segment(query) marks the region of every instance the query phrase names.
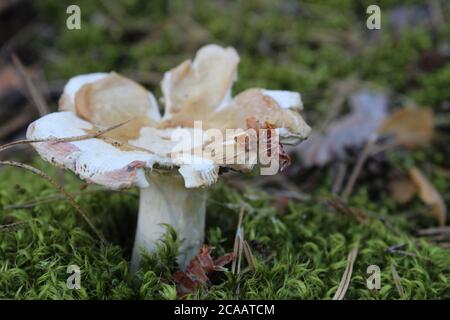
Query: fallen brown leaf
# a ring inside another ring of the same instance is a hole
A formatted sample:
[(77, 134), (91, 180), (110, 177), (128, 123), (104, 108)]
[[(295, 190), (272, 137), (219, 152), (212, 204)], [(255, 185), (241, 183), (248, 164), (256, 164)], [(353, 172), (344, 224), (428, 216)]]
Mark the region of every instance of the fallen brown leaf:
[(348, 148), (358, 148), (373, 136), (386, 118), (387, 114), (388, 97), (385, 93), (366, 89), (362, 89), (352, 94), (349, 103), (352, 110), (345, 115), (333, 121), (328, 125), (323, 133), (319, 132), (313, 132), (312, 135), (295, 149), (302, 159), (305, 166), (323, 166), (335, 159), (344, 157)]
[(417, 187), (415, 183), (411, 179), (407, 178), (399, 178), (394, 180), (390, 181), (388, 186), (391, 197), (397, 202), (401, 204), (408, 203), (413, 198), (417, 191)]
[(430, 143), (433, 137), (434, 129), (434, 116), (432, 110), (428, 108), (401, 108), (390, 115), (383, 123), (379, 131), (382, 134), (386, 134), (393, 135), (398, 143), (406, 147), (411, 148), (427, 145)]
[(194, 292), (197, 287), (204, 286), (209, 283), (208, 273), (215, 271), (220, 271), (222, 267), (231, 262), (234, 258), (234, 253), (227, 254), (215, 260), (213, 260), (210, 254), (212, 248), (207, 245), (203, 245), (198, 254), (191, 260), (186, 269), (186, 271), (178, 271), (173, 274), (173, 278), (177, 284), (177, 292), (180, 297), (190, 293)]
[(409, 170), (410, 177), (416, 185), (419, 191), (419, 195), (422, 201), (427, 205), (431, 206), (431, 213), (436, 219), (441, 226), (446, 224), (446, 220), (447, 212), (446, 206), (440, 194), (431, 183), (418, 168), (414, 167)]
[(20, 88), (21, 82), (21, 80), (14, 68), (8, 65), (0, 68), (0, 95), (1, 95), (8, 90), (12, 89), (13, 88)]

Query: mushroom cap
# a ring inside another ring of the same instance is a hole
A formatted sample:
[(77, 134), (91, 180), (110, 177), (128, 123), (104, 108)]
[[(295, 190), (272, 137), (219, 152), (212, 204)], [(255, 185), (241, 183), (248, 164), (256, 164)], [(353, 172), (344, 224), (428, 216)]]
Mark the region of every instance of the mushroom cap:
[[(282, 143), (295, 144), (306, 138), (311, 130), (299, 113), (302, 108), (301, 95), (295, 92), (260, 89), (247, 89), (232, 99), (231, 88), (237, 77), (238, 53), (232, 48), (225, 48), (215, 45), (206, 45), (198, 51), (194, 60), (187, 60), (165, 74), (161, 84), (165, 111), (162, 117), (157, 102), (153, 94), (137, 83), (116, 73), (95, 73), (77, 76), (69, 80), (65, 87), (59, 103), (59, 112), (49, 114), (31, 123), (27, 131), (27, 139), (50, 139), (32, 144), (42, 158), (58, 166), (71, 170), (88, 182), (99, 184), (114, 189), (126, 188), (135, 185), (143, 188), (148, 186), (146, 170), (178, 171), (184, 179), (186, 188), (209, 186), (217, 181), (220, 166), (240, 170), (253, 169), (254, 163), (233, 163), (217, 157), (214, 147), (217, 135), (225, 137), (220, 146), (235, 146), (239, 144), (239, 132), (229, 136), (225, 134), (229, 129), (240, 130), (246, 134), (251, 129), (267, 127), (274, 130)], [(95, 133), (117, 125), (122, 124), (114, 129), (82, 140), (66, 139)]]

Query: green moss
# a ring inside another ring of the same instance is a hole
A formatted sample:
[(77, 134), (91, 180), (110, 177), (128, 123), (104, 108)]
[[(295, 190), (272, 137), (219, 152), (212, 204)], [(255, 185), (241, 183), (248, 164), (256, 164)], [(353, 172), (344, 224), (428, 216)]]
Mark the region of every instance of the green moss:
[[(237, 215), (241, 203), (245, 203), (246, 213), (243, 224), (246, 236), (250, 243), (259, 243), (252, 248), (256, 259), (256, 269), (234, 277), (231, 273), (223, 273), (223, 283), (208, 289), (199, 289), (192, 297), (204, 299), (228, 298), (303, 299), (327, 299), (333, 296), (345, 268), (347, 253), (358, 242), (359, 252), (347, 297), (356, 299), (439, 298), (450, 298), (450, 253), (424, 242), (417, 243), (405, 230), (408, 222), (399, 217), (392, 219), (392, 212), (379, 213), (402, 231), (397, 236), (378, 219), (362, 224), (337, 215), (322, 204), (311, 202), (299, 204), (290, 203), (284, 215), (271, 206), (269, 196), (254, 197), (251, 192), (241, 195), (220, 183), (211, 189), (207, 214), (207, 242), (216, 248), (215, 254), (220, 255), (231, 251)], [(54, 194), (54, 190), (38, 177), (18, 170), (0, 170), (0, 224), (24, 221), (28, 223), (7, 231), (0, 231), (0, 297), (9, 298), (120, 299), (124, 298), (173, 299), (176, 295), (171, 275), (178, 269), (175, 260), (178, 245), (176, 234), (170, 231), (161, 242), (158, 253), (145, 257), (142, 268), (134, 278), (130, 275), (128, 266), (137, 209), (136, 190), (126, 193), (97, 192), (79, 196), (78, 200), (91, 219), (105, 234), (110, 243), (102, 246), (72, 208), (64, 201), (40, 204), (28, 209), (6, 210), (7, 206)], [(369, 291), (366, 286), (366, 268), (374, 263), (382, 269), (382, 288), (378, 291)], [(81, 267), (81, 290), (70, 290), (66, 288), (67, 265), (75, 264)], [(405, 292), (404, 297), (399, 297), (390, 273), (391, 264), (395, 264)], [(355, 205), (363, 203), (366, 208), (377, 210), (381, 205), (369, 201), (365, 195), (357, 195), (351, 199)], [(404, 249), (416, 257), (385, 253), (388, 247), (405, 243)], [(66, 188), (74, 192), (80, 185), (72, 174), (66, 174)], [(50, 167), (39, 162), (41, 168), (52, 173)]]

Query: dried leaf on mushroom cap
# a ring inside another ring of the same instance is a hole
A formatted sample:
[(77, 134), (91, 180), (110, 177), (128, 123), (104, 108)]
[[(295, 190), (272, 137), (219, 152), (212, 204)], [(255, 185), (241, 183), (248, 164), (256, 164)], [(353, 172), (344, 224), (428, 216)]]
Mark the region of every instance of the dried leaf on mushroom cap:
[(237, 66), (239, 62), (239, 57), (234, 48), (223, 48), (217, 45), (208, 45), (199, 49), (193, 62), (189, 59), (175, 68), (165, 73), (161, 85), (164, 96), (165, 110), (164, 118), (166, 119), (178, 113), (184, 113), (192, 119), (201, 120), (204, 114), (210, 113), (231, 100), (231, 88), (233, 83), (237, 77)]
[(305, 166), (324, 166), (336, 158), (342, 158), (345, 154), (347, 148), (355, 148), (360, 146), (376, 133), (379, 128), (388, 115), (387, 111), (388, 105), (388, 97), (386, 93), (367, 89), (361, 89), (351, 95), (350, 102), (351, 112), (333, 121), (326, 129), (324, 133), (317, 132), (313, 133), (309, 139), (300, 145), (296, 150), (302, 159)]

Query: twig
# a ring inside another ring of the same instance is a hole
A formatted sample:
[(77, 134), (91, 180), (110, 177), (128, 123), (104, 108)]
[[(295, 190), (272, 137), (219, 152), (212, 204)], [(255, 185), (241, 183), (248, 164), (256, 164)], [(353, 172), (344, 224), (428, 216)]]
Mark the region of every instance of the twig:
[(22, 63), (18, 57), (14, 54), (12, 54), (12, 60), (25, 87), (30, 99), (32, 103), (34, 103), (39, 112), (40, 115), (43, 116), (50, 113), (50, 109), (46, 103), (44, 98), (38, 89), (37, 89), (29, 75), (27, 73)]
[(340, 198), (336, 196), (326, 199), (326, 202), (339, 213), (349, 217), (353, 219), (359, 223), (366, 221), (369, 217), (368, 213), (363, 210), (357, 208), (353, 208), (351, 207), (344, 201)]
[(418, 256), (414, 253), (408, 252), (409, 251), (400, 250), (400, 249), (405, 247), (408, 245), (405, 243), (400, 244), (394, 245), (385, 249), (385, 252), (393, 254), (399, 254), (407, 256), (416, 257)]
[[(259, 178), (252, 182), (255, 186), (260, 187), (266, 190), (270, 194), (276, 196), (284, 196), (294, 200), (303, 201), (308, 201), (312, 199), (312, 196), (301, 191), (298, 185), (289, 181), (285, 176), (279, 175), (272, 176), (260, 176)], [(267, 186), (276, 184), (276, 187), (270, 188)]]
[(383, 224), (383, 225), (393, 233), (398, 236), (401, 236), (402, 234), (399, 229), (392, 224), (386, 217), (380, 216), (378, 217), (377, 217)]
[(351, 194), (353, 190), (356, 181), (358, 177), (365, 162), (370, 154), (370, 152), (377, 139), (378, 135), (376, 134), (375, 134), (370, 137), (358, 159), (356, 164), (342, 193), (342, 198), (343, 198), (345, 202)]
[(450, 226), (443, 226), (441, 227), (431, 228), (419, 230), (418, 233), (419, 236), (432, 236), (442, 234), (448, 234), (450, 237)]
[(370, 151), (370, 152), (369, 156), (373, 156), (379, 154), (377, 153), (385, 152), (392, 149), (396, 148), (402, 145), (399, 141), (395, 140), (389, 140), (383, 143), (374, 144)]
[(76, 210), (100, 240), (104, 243), (106, 243), (106, 240), (102, 234), (93, 224), (89, 219), (75, 200), (65, 189), (56, 182), (49, 176), (40, 170), (26, 164), (21, 163), (13, 161), (0, 161), (0, 165), (18, 167), (27, 170), (40, 177), (46, 180), (50, 183), (56, 188), (67, 198), (69, 202)]
[(419, 237), (425, 237), (429, 242), (434, 244), (443, 248), (448, 248), (450, 247), (450, 243), (448, 242), (450, 239), (450, 226), (442, 226), (444, 227), (431, 228), (419, 230), (417, 233)]
[(118, 124), (102, 130), (100, 130), (94, 133), (79, 136), (63, 138), (54, 138), (32, 139), (31, 140), (27, 139), (19, 140), (0, 146), (0, 152), (1, 152), (14, 146), (21, 144), (25, 144), (45, 142), (59, 143), (62, 142), (72, 142), (89, 139), (96, 138), (102, 135), (126, 124), (132, 120), (128, 120)]
[(342, 277), (341, 280), (340, 284), (332, 300), (343, 300), (347, 291), (351, 279), (353, 268), (353, 266), (357, 256), (358, 252), (358, 246), (357, 246), (353, 249), (352, 249), (348, 255), (346, 268)]
[(343, 183), (347, 170), (347, 166), (344, 162), (340, 162), (338, 165), (337, 172), (335, 180), (333, 184), (332, 191), (333, 194), (337, 194), (341, 191)]
[(341, 110), (349, 94), (355, 89), (356, 83), (355, 79), (351, 77), (351, 79), (336, 83), (334, 86), (335, 90), (334, 99), (328, 104), (327, 109), (331, 111), (327, 113), (326, 117), (317, 131), (319, 133), (325, 132), (335, 118), (337, 117)]
[(3, 231), (12, 229), (22, 225), (28, 224), (28, 223), (37, 220), (35, 219), (29, 219), (31, 220), (17, 222), (9, 224), (1, 225), (0, 226), (0, 231)]

